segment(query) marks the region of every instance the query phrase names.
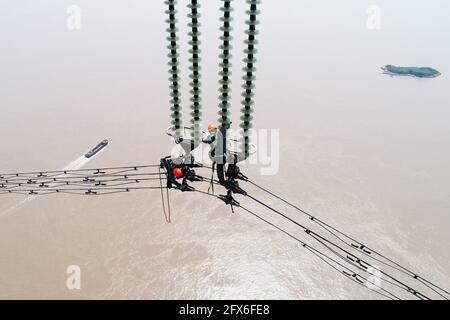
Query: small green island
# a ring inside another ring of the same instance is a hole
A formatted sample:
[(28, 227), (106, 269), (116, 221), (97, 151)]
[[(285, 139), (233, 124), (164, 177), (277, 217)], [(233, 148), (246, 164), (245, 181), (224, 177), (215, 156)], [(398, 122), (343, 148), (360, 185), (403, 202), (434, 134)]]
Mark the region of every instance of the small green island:
[(440, 76), (441, 74), (440, 72), (432, 68), (428, 67), (400, 67), (392, 65), (385, 65), (387, 66), (380, 68), (382, 69), (384, 74), (387, 74), (391, 76), (409, 76), (423, 78), (432, 78)]

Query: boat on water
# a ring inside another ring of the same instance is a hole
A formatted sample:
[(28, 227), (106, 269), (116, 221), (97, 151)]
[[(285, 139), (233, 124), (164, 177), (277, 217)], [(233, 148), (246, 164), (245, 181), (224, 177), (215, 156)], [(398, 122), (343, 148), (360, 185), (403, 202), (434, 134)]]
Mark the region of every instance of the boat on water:
[(104, 140), (103, 140), (93, 148), (86, 153), (85, 156), (86, 158), (90, 158), (97, 154), (98, 153), (102, 150), (108, 145), (109, 141), (106, 139)]

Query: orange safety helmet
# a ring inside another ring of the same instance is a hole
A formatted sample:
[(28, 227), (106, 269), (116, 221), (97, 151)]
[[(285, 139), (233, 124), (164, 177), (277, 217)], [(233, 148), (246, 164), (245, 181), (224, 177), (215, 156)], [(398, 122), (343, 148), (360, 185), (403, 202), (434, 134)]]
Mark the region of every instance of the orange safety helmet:
[(217, 130), (217, 126), (213, 124), (209, 124), (208, 127), (208, 131), (211, 132)]
[(181, 168), (177, 167), (172, 170), (173, 174), (176, 178), (181, 178), (183, 175), (183, 170)]

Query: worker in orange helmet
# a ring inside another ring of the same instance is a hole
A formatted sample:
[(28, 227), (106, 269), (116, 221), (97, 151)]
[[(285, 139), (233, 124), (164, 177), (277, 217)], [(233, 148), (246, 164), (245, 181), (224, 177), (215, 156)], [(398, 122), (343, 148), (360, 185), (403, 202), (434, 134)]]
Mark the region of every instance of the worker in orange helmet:
[(214, 149), (217, 142), (216, 135), (218, 130), (217, 126), (213, 124), (209, 124), (207, 128), (208, 134), (206, 138), (202, 139), (203, 142), (209, 144), (210, 144), (211, 148)]
[(175, 178), (179, 179), (179, 178), (183, 177), (183, 172), (182, 168), (178, 167), (174, 167), (176, 168), (173, 168), (172, 172), (175, 177)]
[(217, 130), (217, 126), (213, 124), (209, 124), (208, 127), (208, 132), (216, 132)]

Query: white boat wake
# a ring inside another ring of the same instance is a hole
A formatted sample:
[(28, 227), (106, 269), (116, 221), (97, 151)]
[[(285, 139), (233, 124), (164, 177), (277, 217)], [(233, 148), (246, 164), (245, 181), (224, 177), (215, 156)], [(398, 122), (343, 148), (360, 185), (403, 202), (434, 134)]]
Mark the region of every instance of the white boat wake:
[[(87, 158), (83, 155), (84, 156), (81, 156), (77, 159), (73, 161), (65, 167), (64, 168), (63, 170), (76, 170), (80, 169), (84, 166), (92, 159), (95, 157)], [(64, 176), (63, 174), (62, 176)]]

